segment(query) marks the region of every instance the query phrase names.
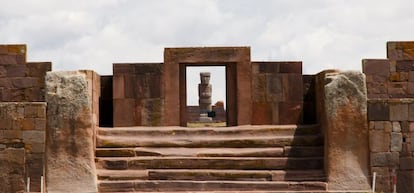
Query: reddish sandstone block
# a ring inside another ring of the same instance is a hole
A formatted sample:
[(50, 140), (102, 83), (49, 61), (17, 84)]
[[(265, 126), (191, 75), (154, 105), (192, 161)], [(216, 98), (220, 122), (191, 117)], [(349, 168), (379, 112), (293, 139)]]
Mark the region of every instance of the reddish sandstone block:
[(25, 55), (27, 53), (27, 49), (26, 45), (7, 45), (8, 50), (8, 54), (21, 55)]
[(280, 76), (282, 76), (283, 88), (284, 97), (284, 101), (295, 101), (295, 102), (299, 101), (303, 101), (303, 84), (302, 75), (300, 74), (284, 74)]
[(116, 99), (120, 99), (125, 98), (125, 89), (124, 75), (114, 75), (113, 78), (113, 98)]
[(43, 77), (47, 74), (45, 73), (52, 70), (52, 63), (50, 62), (29, 62), (28, 64), (27, 62), (28, 75), (34, 77)]
[(11, 78), (11, 82), (13, 87), (16, 88), (20, 89), (24, 88), (28, 88), (36, 86), (37, 80), (36, 78), (24, 77), (20, 77), (16, 78)]
[(302, 118), (303, 102), (280, 102), (279, 105), (279, 123), (282, 124), (298, 124), (302, 123)]
[(134, 74), (135, 72), (135, 68), (133, 64), (123, 63), (117, 64), (119, 63), (114, 63), (113, 66), (113, 73), (114, 75), (125, 74)]
[(22, 65), (5, 65), (4, 67), (6, 68), (7, 72), (7, 77), (25, 77), (27, 73), (27, 70), (26, 66)]
[(388, 80), (387, 76), (375, 75), (371, 75), (367, 74), (366, 77), (367, 93), (370, 94), (387, 94), (388, 90)]
[(375, 121), (385, 121), (389, 120), (389, 112), (390, 112), (389, 108), (389, 104), (384, 102), (370, 102), (372, 103), (368, 103), (368, 120)]
[(122, 126), (135, 126), (135, 120), (136, 114), (135, 116), (136, 110), (135, 111), (136, 103), (135, 105), (136, 101), (135, 99), (114, 99), (113, 104), (113, 122), (115, 127)]
[(369, 143), (370, 151), (373, 152), (386, 152), (390, 150), (390, 133), (382, 131), (383, 130), (370, 130), (369, 133)]
[(266, 88), (265, 95), (268, 96), (266, 101), (270, 101), (274, 102), (279, 101), (284, 101), (284, 94), (283, 89), (284, 89), (282, 81), (283, 81), (283, 77), (279, 74), (268, 74), (270, 75), (266, 75)]
[(389, 60), (385, 59), (364, 59), (362, 60), (363, 72), (367, 75), (379, 75), (388, 77), (389, 76), (390, 68), (390, 64)]
[(409, 41), (405, 42), (387, 42), (387, 58), (391, 60), (407, 60), (414, 59), (414, 42), (410, 42)]
[(390, 106), (390, 120), (393, 121), (404, 121), (408, 120), (408, 112), (409, 114), (408, 104), (404, 103), (395, 103), (397, 104), (391, 103)]
[(128, 74), (124, 76), (124, 88), (125, 98), (136, 98), (137, 96), (137, 91), (138, 89), (135, 87), (138, 85), (136, 76)]
[(9, 53), (8, 52), (8, 50), (7, 45), (0, 45), (0, 53), (1, 55)]
[(409, 82), (414, 82), (414, 71), (410, 71), (408, 77)]
[(255, 102), (266, 102), (266, 94), (267, 84), (266, 75), (262, 74), (254, 74), (252, 78), (252, 101)]
[(402, 193), (409, 193), (414, 192), (414, 182), (413, 184), (414, 178), (414, 171), (410, 170), (398, 170), (397, 173), (397, 185), (396, 183), (397, 191), (395, 192)]
[(279, 63), (273, 62), (253, 62), (257, 64), (258, 64), (259, 68), (259, 73), (278, 73), (280, 68), (280, 67)]
[(401, 61), (396, 61), (396, 71), (399, 72), (405, 72), (414, 71), (414, 60), (403, 60)]
[(279, 72), (282, 73), (289, 73), (302, 74), (302, 62), (300, 61), (294, 61), (292, 62), (279, 62), (280, 69)]
[(408, 82), (408, 87), (407, 85), (408, 89), (407, 87), (408, 93), (409, 94), (410, 94), (414, 95), (414, 82)]
[(18, 64), (16, 55), (0, 55), (0, 65), (16, 65)]
[(392, 72), (390, 75), (390, 81), (395, 82), (401, 82), (408, 81), (408, 72)]
[(405, 170), (413, 170), (414, 168), (414, 158), (412, 157), (404, 157), (400, 158), (400, 169)]
[(408, 94), (408, 83), (406, 82), (392, 82), (388, 84), (388, 93), (390, 98), (405, 98), (404, 96)]
[(252, 124), (257, 125), (271, 125), (272, 123), (273, 116), (272, 115), (272, 106), (271, 106), (267, 103), (261, 103), (253, 102), (252, 108), (253, 106), (252, 113)]
[(161, 97), (161, 88), (162, 90), (161, 76), (160, 76), (156, 74), (147, 75), (149, 76), (149, 89), (148, 87), (149, 93), (149, 97), (152, 98), (157, 98)]

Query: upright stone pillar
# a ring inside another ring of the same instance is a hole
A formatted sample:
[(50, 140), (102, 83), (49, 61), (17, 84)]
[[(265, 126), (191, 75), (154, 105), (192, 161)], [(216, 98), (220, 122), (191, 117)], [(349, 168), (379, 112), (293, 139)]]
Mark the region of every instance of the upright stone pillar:
[(209, 112), (213, 111), (212, 110), (212, 105), (211, 107), (212, 101), (211, 102), (212, 91), (212, 87), (209, 83), (210, 79), (210, 72), (201, 72), (200, 75), (201, 82), (198, 86), (199, 96), (200, 119), (200, 122), (208, 122), (212, 121), (212, 118), (207, 116)]
[(97, 187), (97, 179), (94, 158), (94, 130), (93, 105), (91, 93), (91, 83), (88, 84), (88, 71), (71, 71), (69, 72), (47, 72), (46, 78), (47, 123), (46, 144), (46, 188), (48, 193), (64, 193), (68, 192), (89, 193), (93, 193), (98, 192)]
[(328, 187), (329, 191), (349, 191), (354, 190), (358, 191), (369, 192), (370, 188), (369, 167), (369, 148), (367, 116), (367, 99), (365, 79), (365, 75), (359, 72), (323, 72), (318, 75), (319, 93), (318, 103), (321, 104), (318, 110), (322, 117), (319, 119), (324, 133), (325, 143), (325, 168), (327, 175)]

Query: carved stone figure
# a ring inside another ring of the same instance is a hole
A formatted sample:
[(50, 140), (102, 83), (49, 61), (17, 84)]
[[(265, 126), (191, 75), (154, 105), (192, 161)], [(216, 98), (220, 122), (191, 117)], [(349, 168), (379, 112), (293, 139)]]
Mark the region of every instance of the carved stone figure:
[(210, 79), (210, 72), (201, 72), (200, 75), (201, 82), (198, 86), (199, 96), (200, 119), (200, 121), (211, 121), (211, 118), (207, 116), (207, 113), (211, 111), (212, 111), (212, 104), (211, 100), (212, 92), (212, 87), (209, 83)]

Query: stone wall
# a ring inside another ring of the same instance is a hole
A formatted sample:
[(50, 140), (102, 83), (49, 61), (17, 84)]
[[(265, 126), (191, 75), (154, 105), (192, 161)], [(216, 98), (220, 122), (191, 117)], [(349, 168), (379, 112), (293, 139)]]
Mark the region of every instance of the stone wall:
[(30, 190), (36, 192), (40, 191), (40, 180), (43, 175), (43, 170), (45, 147), (46, 113), (46, 103), (42, 102), (0, 102), (0, 171), (2, 171), (0, 174), (0, 193), (21, 192), (26, 190), (25, 180), (30, 176)]
[(163, 124), (163, 119), (162, 114), (164, 103), (162, 91), (162, 75), (163, 65), (160, 63), (140, 64), (113, 64), (113, 126), (159, 126)]
[(414, 186), (412, 182), (414, 181), (414, 77), (414, 42), (387, 42), (387, 51), (388, 59), (367, 59), (363, 60), (363, 71), (367, 75), (368, 105), (368, 117), (370, 132), (371, 170), (377, 173), (377, 183), (378, 191), (391, 192), (392, 188), (393, 177), (396, 176), (397, 180), (397, 192), (414, 192)]
[[(187, 106), (187, 115), (186, 117), (188, 122), (198, 122), (200, 117), (200, 111), (199, 106)], [(226, 112), (223, 106), (212, 106), (212, 111), (214, 111), (216, 116), (211, 119), (215, 122), (225, 122), (226, 120)]]
[(51, 62), (26, 62), (26, 45), (0, 45), (0, 102), (23, 102), (44, 101), (44, 87), (45, 89), (44, 78), (46, 72), (51, 70)]
[(303, 107), (304, 107), (302, 66), (302, 62), (252, 62), (252, 124), (258, 125), (265, 124), (271, 125), (286, 124), (299, 124), (303, 122)]

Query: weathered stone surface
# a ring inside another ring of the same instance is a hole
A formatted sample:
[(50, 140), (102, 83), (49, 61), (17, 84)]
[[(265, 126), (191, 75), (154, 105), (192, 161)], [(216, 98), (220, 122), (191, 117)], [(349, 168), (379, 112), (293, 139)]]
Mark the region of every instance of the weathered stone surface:
[(382, 131), (375, 130), (371, 130), (369, 133), (369, 145), (371, 152), (384, 152), (389, 151), (390, 147), (390, 133), (389, 133)]
[[(398, 132), (392, 132), (391, 135), (391, 148), (390, 146), (391, 151), (395, 151), (400, 152), (402, 151), (402, 134)], [(385, 143), (384, 141), (383, 143)]]
[(21, 193), (25, 192), (25, 152), (24, 148), (8, 148), (4, 150), (0, 150), (0, 193)]
[(388, 121), (389, 119), (389, 104), (381, 101), (382, 102), (377, 102), (375, 101), (368, 103), (368, 119), (372, 121)]
[(391, 103), (390, 106), (390, 120), (395, 121), (403, 121), (408, 120), (409, 111), (408, 110), (408, 104), (406, 103)]
[(397, 174), (397, 192), (400, 193), (409, 193), (414, 192), (414, 182), (413, 184), (414, 178), (414, 171), (410, 170), (408, 171), (398, 171)]
[(399, 153), (397, 152), (380, 152), (378, 153), (371, 153), (371, 166), (385, 166), (394, 167), (398, 166), (399, 160)]
[(325, 86), (322, 95), (325, 101), (324, 105), (325, 119), (322, 125), (325, 135), (325, 168), (328, 176), (327, 177), (330, 190), (370, 190), (369, 179), (369, 153), (367, 115), (367, 98), (364, 73), (356, 72), (341, 72), (339, 73), (332, 73), (322, 74), (325, 78)]
[(398, 42), (387, 42), (387, 58), (391, 59), (392, 60), (407, 60), (414, 59), (414, 42), (410, 41), (400, 41)]
[(85, 74), (78, 71), (70, 72), (55, 72), (47, 73), (46, 81), (47, 91), (46, 100), (48, 104), (47, 113), (48, 117), (47, 124), (46, 149), (46, 181), (47, 189), (48, 193), (59, 192), (97, 192), (97, 183), (94, 158), (94, 151), (93, 132), (94, 124), (92, 118), (92, 96), (90, 96), (88, 81)]

